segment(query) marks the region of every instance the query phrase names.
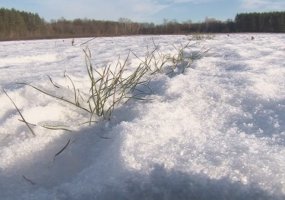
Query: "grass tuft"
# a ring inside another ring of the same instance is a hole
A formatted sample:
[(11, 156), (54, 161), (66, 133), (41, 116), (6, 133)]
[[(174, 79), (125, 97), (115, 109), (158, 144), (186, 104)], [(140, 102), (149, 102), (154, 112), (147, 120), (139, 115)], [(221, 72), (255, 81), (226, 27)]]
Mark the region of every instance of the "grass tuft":
[[(89, 117), (88, 122), (81, 123), (82, 125), (87, 123), (90, 125), (97, 122), (101, 118), (108, 120), (110, 119), (115, 108), (131, 99), (146, 100), (140, 96), (148, 94), (144, 91), (152, 91), (152, 89), (148, 86), (152, 76), (158, 73), (164, 73), (172, 76), (178, 74), (184, 73), (187, 68), (191, 67), (194, 61), (201, 58), (206, 52), (190, 53), (192, 45), (190, 40), (186, 44), (174, 45), (173, 46), (175, 54), (166, 54), (160, 50), (160, 49), (153, 39), (153, 49), (148, 51), (144, 58), (140, 58), (136, 53), (130, 50), (124, 61), (120, 61), (120, 56), (115, 66), (106, 65), (99, 69), (92, 64), (92, 55), (90, 49), (86, 47), (83, 51), (85, 58), (85, 64), (89, 81), (89, 87), (85, 89), (87, 90), (82, 92), (78, 89), (70, 76), (66, 73), (64, 73), (64, 77), (69, 80), (72, 86), (70, 90), (73, 95), (73, 99), (60, 96), (46, 90), (27, 83), (19, 83), (30, 87), (46, 95), (74, 106), (88, 113)], [(135, 58), (139, 60), (139, 63), (135, 69), (131, 73), (127, 68), (127, 64), (132, 54)], [(28, 122), (24, 118), (15, 104), (5, 91), (4, 91), (20, 114), (24, 123), (28, 126), (33, 135), (35, 135)], [(70, 131), (68, 128), (55, 126), (41, 126), (51, 130), (61, 130)], [(48, 76), (50, 82), (56, 90), (63, 89), (59, 85), (54, 82), (50, 76)]]

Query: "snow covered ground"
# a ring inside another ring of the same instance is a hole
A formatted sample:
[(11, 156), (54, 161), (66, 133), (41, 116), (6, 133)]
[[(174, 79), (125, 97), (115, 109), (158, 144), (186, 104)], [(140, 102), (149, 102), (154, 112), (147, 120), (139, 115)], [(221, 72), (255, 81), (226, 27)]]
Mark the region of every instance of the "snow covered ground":
[[(146, 101), (131, 101), (115, 109), (111, 121), (101, 121), (91, 126), (76, 126), (88, 119), (88, 115), (79, 109), (44, 95), (30, 87), (17, 84), (23, 82), (55, 90), (49, 80), (48, 75), (58, 84), (70, 86), (70, 81), (63, 77), (66, 71), (80, 90), (86, 90), (89, 85), (82, 49), (87, 45), (92, 52), (92, 63), (98, 67), (125, 57), (130, 49), (142, 58), (154, 40), (162, 52), (173, 52), (173, 44), (187, 43), (190, 36), (146, 36), (107, 38), (97, 38), (81, 46), (89, 38), (75, 39), (75, 46), (70, 45), (72, 39), (6, 42), (0, 42), (0, 200), (45, 200), (138, 199), (285, 199), (285, 34), (254, 34), (255, 39), (251, 40), (252, 34), (238, 34), (234, 35), (217, 35), (213, 38), (195, 43), (192, 48), (193, 52), (209, 50), (202, 58), (198, 60), (184, 73), (172, 77), (162, 74), (158, 74), (152, 77), (150, 82), (151, 94), (145, 96)], [(23, 122), (19, 122), (20, 116), (4, 93), (4, 88), (21, 111), (27, 121), (36, 125), (32, 127), (36, 134), (35, 138)], [(45, 129), (40, 126), (44, 124), (63, 124), (70, 127), (71, 131)], [(130, 70), (135, 68), (136, 58), (132, 57), (127, 64)], [(70, 139), (70, 144), (59, 154), (63, 148)]]

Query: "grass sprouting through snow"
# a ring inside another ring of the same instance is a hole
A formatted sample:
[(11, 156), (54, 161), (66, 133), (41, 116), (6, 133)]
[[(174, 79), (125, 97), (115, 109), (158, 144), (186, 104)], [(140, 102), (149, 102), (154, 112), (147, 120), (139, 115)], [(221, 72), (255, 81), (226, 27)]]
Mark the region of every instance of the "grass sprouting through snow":
[(91, 53), (89, 49), (84, 49), (87, 70), (90, 82), (90, 87), (89, 91), (90, 95), (88, 99), (89, 109), (91, 114), (90, 119), (90, 123), (94, 115), (101, 117), (101, 116), (105, 119), (109, 119), (115, 107), (127, 99), (133, 97), (127, 94), (131, 94), (138, 85), (144, 83), (143, 78), (146, 74), (148, 70), (144, 65), (140, 65), (130, 74), (126, 76), (126, 64), (129, 58), (129, 53), (126, 59), (122, 62), (118, 61), (114, 70), (111, 69), (111, 65), (106, 65), (101, 73), (93, 67), (91, 60)]
[[(81, 92), (76, 86), (71, 77), (66, 73), (64, 73), (64, 77), (69, 80), (72, 86), (71, 92), (73, 93), (73, 100), (63, 96), (59, 96), (41, 88), (28, 83), (18, 83), (29, 86), (46, 95), (74, 106), (90, 114), (87, 124), (91, 124), (97, 122), (98, 118), (110, 119), (115, 108), (131, 99), (145, 100), (139, 96), (148, 94), (142, 88), (146, 88), (151, 91), (148, 84), (151, 80), (151, 76), (157, 73), (164, 73), (172, 76), (176, 74), (184, 73), (186, 68), (190, 67), (194, 60), (196, 60), (203, 56), (203, 53), (193, 54), (189, 54), (189, 50), (192, 46), (189, 41), (185, 45), (181, 44), (178, 46), (172, 45), (176, 52), (173, 54), (166, 54), (160, 51), (159, 45), (157, 45), (153, 39), (153, 50), (147, 52), (146, 56), (143, 59), (136, 55), (136, 53), (130, 50), (126, 58), (122, 62), (119, 58), (115, 66), (109, 65), (104, 66), (101, 70), (93, 66), (91, 57), (92, 57), (90, 49), (86, 47), (83, 51), (85, 56), (85, 64), (89, 80), (89, 86), (88, 91)], [(140, 61), (137, 67), (131, 72), (127, 68), (127, 62), (129, 61), (131, 53)], [(54, 130), (65, 130), (71, 131), (67, 128), (63, 128), (50, 126), (46, 127), (42, 127)], [(48, 76), (51, 83), (55, 88), (55, 91), (62, 88), (54, 82), (50, 76)], [(14, 105), (20, 114), (23, 120), (30, 130), (35, 135), (33, 131), (14, 104)], [(9, 98), (14, 103), (5, 91), (4, 92)]]

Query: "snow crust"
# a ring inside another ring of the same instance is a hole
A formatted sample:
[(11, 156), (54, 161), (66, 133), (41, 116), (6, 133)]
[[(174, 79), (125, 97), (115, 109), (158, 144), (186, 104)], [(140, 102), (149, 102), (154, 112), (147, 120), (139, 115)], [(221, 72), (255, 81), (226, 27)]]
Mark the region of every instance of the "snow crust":
[[(254, 34), (255, 39), (251, 40), (251, 34), (235, 34), (227, 36), (222, 34), (202, 41), (192, 41), (191, 53), (208, 50), (202, 58), (196, 61), (185, 72), (171, 77), (164, 74), (158, 74), (152, 77), (150, 83), (151, 93), (145, 96), (146, 101), (130, 101), (115, 110), (110, 121), (101, 121), (91, 126), (77, 126), (88, 118), (87, 114), (76, 108), (46, 96), (27, 86), (16, 84), (20, 82), (30, 83), (51, 90), (55, 90), (47, 76), (51, 76), (54, 82), (71, 87), (69, 82), (64, 76), (65, 72), (71, 76), (76, 86), (81, 90), (88, 90), (89, 84), (82, 50), (87, 44), (92, 53), (92, 63), (98, 68), (126, 57), (130, 49), (140, 57), (144, 57), (149, 47), (156, 43), (162, 52), (172, 53), (176, 50), (173, 46), (187, 43), (192, 36), (149, 36), (97, 38), (83, 45), (89, 38), (75, 39), (75, 46), (70, 45), (72, 39), (6, 42), (0, 42), (0, 200), (45, 200), (58, 199), (62, 200), (123, 199), (285, 199), (285, 34)], [(11, 96), (28, 122), (38, 125), (34, 129), (37, 135), (33, 137), (25, 125), (18, 120), (20, 116), (4, 93), (3, 88)], [(45, 124), (62, 125), (69, 128), (72, 132), (61, 130), (54, 131), (40, 127)], [(134, 55), (128, 63), (128, 70), (134, 70), (138, 61)], [(70, 144), (61, 154), (55, 156), (69, 140)], [(59, 91), (64, 95), (69, 95), (68, 91)]]

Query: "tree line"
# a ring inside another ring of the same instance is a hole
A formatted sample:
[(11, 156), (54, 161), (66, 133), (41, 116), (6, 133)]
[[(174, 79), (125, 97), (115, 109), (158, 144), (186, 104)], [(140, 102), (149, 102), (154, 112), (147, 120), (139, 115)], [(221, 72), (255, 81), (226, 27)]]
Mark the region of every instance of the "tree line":
[(145, 34), (177, 34), (200, 33), (223, 33), (246, 32), (262, 32), (285, 33), (285, 12), (250, 13), (237, 14), (234, 20), (220, 21), (213, 18), (206, 18), (204, 22), (196, 23), (192, 23), (190, 20), (181, 24), (175, 20), (164, 20), (163, 24), (156, 25), (153, 23), (137, 23), (125, 18), (121, 18), (117, 21), (108, 21), (84, 19), (67, 20), (63, 18), (49, 22), (47, 22), (37, 14), (28, 12), (20, 11), (13, 9), (0, 8), (0, 40), (28, 39), (47, 38), (81, 37), (108, 36), (132, 35)]
[(284, 33), (285, 31), (285, 12), (272, 12), (268, 13), (256, 13), (242, 14), (238, 14), (235, 19), (236, 26), (236, 30), (239, 32), (267, 32)]
[(45, 21), (41, 18), (40, 18), (38, 14), (30, 13), (28, 12), (18, 11), (14, 9), (8, 10), (10, 9), (1, 8), (0, 11), (0, 39), (11, 39), (24, 38), (29, 37), (27, 38), (39, 37), (44, 34), (44, 30), (46, 25)]

